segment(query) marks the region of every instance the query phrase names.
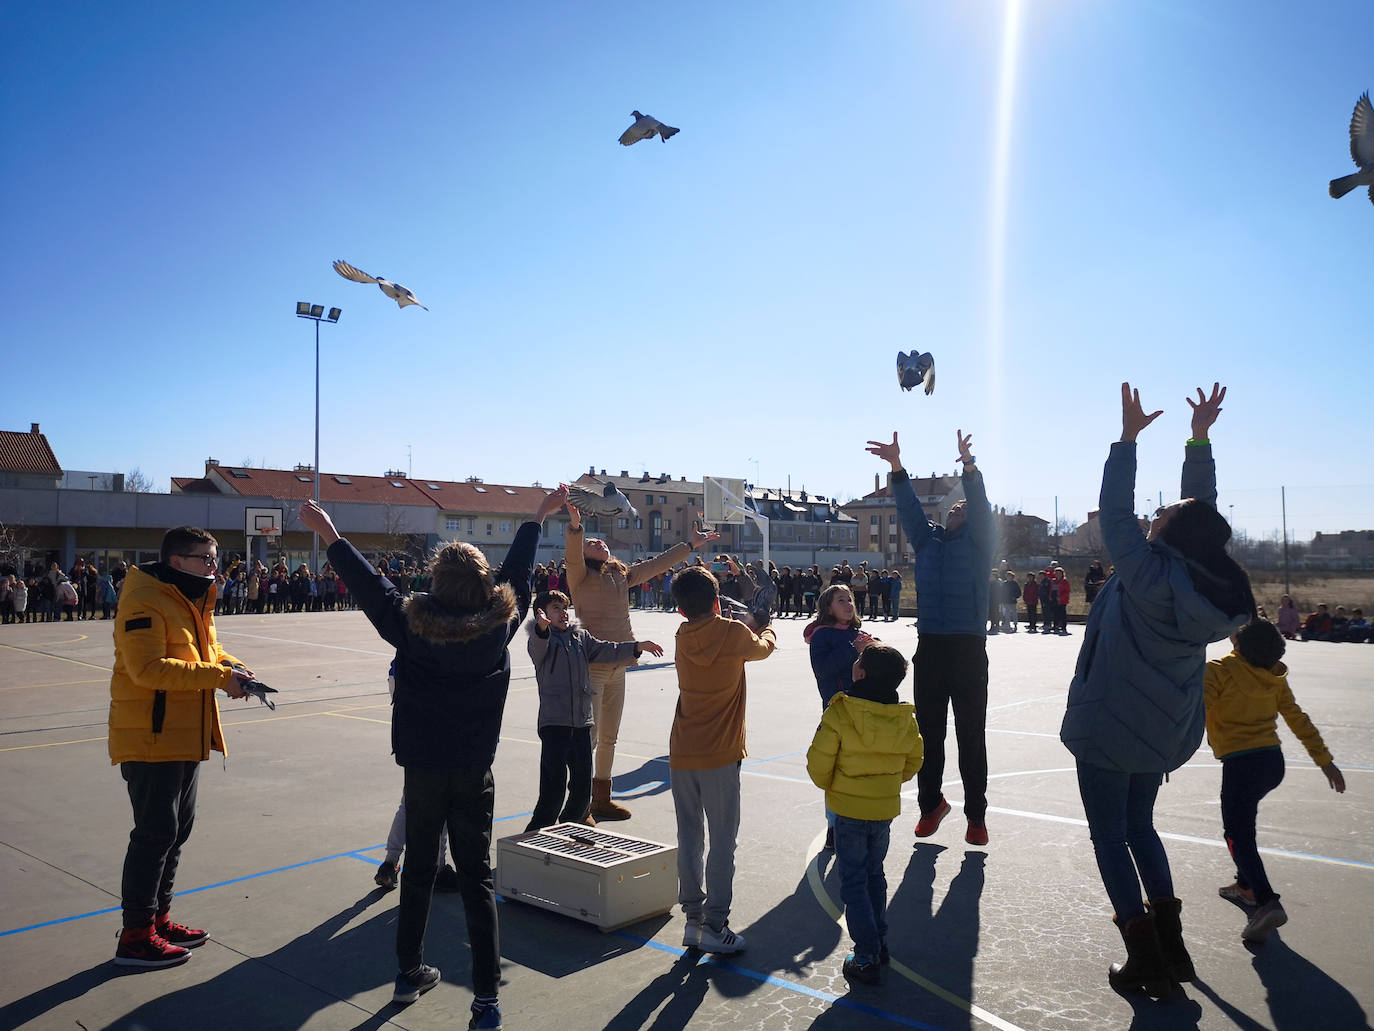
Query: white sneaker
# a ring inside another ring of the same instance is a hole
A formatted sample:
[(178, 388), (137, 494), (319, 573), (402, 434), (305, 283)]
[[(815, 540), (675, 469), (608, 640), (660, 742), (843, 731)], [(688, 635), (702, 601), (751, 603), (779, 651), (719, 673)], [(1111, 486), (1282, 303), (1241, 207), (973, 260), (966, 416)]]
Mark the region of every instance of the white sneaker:
[(702, 926), (700, 922), (691, 919), (687, 919), (684, 926), (682, 942), (682, 947), (686, 949), (695, 949), (701, 947), (702, 933)]
[(1242, 940), (1257, 943), (1266, 940), (1271, 931), (1287, 923), (1287, 915), (1278, 899), (1273, 899), (1257, 908), (1242, 933)]
[(727, 926), (723, 926), (718, 932), (703, 924), (700, 930), (700, 939), (697, 945), (703, 952), (724, 955), (731, 955), (744, 951), (746, 944), (744, 937), (735, 933)]

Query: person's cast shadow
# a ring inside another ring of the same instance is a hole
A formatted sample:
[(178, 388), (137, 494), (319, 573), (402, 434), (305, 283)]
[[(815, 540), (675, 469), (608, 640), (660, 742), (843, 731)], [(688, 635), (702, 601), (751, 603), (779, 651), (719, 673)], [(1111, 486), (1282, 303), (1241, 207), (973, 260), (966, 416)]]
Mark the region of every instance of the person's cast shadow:
[(669, 775), (669, 759), (666, 755), (644, 761), (641, 766), (631, 771), (613, 776), (612, 784), (615, 798), (619, 801), (631, 801), (664, 793), (670, 790)]

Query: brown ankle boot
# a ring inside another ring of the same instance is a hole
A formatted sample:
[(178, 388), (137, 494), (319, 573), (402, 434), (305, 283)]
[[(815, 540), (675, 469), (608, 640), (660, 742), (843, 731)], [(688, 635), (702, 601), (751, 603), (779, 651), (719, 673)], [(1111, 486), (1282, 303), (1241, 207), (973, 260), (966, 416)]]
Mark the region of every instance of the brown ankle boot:
[(1109, 969), (1109, 983), (1118, 989), (1141, 992), (1157, 999), (1171, 994), (1173, 985), (1168, 966), (1164, 959), (1158, 937), (1153, 913), (1148, 912), (1121, 924), (1113, 917), (1122, 935), (1128, 957), (1125, 963), (1112, 963)]
[(1193, 982), (1196, 977), (1194, 965), (1183, 940), (1181, 924), (1182, 901), (1175, 899), (1153, 899), (1148, 905), (1155, 918), (1155, 925), (1164, 960), (1173, 978), (1181, 982)]
[(592, 801), (590, 811), (591, 815), (597, 819), (614, 821), (629, 819), (632, 814), (628, 809), (612, 800), (611, 795), (611, 781), (607, 779), (594, 779), (592, 783)]

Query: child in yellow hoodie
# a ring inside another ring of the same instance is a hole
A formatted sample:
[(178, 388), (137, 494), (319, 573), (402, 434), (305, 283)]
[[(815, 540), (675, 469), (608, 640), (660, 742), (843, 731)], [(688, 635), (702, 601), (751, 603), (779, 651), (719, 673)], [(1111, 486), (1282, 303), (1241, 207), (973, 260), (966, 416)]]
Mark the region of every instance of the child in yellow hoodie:
[(1345, 783), (1317, 729), (1296, 702), (1286, 680), (1287, 668), (1281, 661), (1286, 642), (1276, 627), (1265, 620), (1253, 619), (1231, 636), (1233, 651), (1223, 658), (1206, 663), (1204, 697), (1208, 742), (1222, 765), (1221, 806), (1225, 837), (1237, 869), (1236, 882), (1218, 890), (1221, 897), (1255, 908), (1241, 936), (1246, 942), (1261, 942), (1288, 917), (1268, 880), (1256, 842), (1258, 802), (1283, 781), (1285, 767), (1276, 727), (1279, 713), (1337, 792), (1345, 792)]
[(835, 814), (834, 844), (847, 925), (855, 947), (842, 966), (844, 977), (869, 984), (879, 983), (884, 965), (888, 964), (886, 909), (887, 887), (884, 868), (892, 819), (901, 813), (900, 786), (915, 776), (923, 761), (923, 744), (912, 704), (898, 702), (897, 689), (909, 669), (905, 658), (893, 647), (869, 642), (854, 661), (851, 686), (831, 698), (807, 755), (807, 771), (815, 784), (825, 790), (827, 809)]
[[(671, 591), (680, 613), (688, 620), (677, 631), (674, 660), (680, 689), (669, 741), (670, 788), (675, 808), (678, 844), (679, 898), (686, 920), (682, 946), (717, 954), (735, 954), (745, 949), (745, 939), (727, 927), (732, 898), (735, 850), (740, 816), (740, 764), (745, 755), (746, 663), (767, 658), (776, 646), (774, 631), (764, 626), (757, 635), (745, 623), (722, 618), (717, 578), (706, 568), (693, 566), (674, 576)], [(709, 831), (710, 854), (705, 856), (705, 832)]]

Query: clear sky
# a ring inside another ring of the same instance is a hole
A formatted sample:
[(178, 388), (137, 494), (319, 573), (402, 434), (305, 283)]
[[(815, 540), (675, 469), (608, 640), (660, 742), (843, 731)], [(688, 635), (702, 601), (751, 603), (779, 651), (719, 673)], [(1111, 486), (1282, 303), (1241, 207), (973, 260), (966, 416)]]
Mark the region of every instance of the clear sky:
[[(1279, 526), (1279, 485), (1287, 484), (1290, 532), (1374, 527), (1374, 413), (1368, 380), (1374, 211), (1364, 189), (1333, 202), (1326, 181), (1353, 170), (1346, 133), (1355, 99), (1374, 84), (1374, 3), (1334, 0), (1316, 14), (1276, 0), (658, 3), (181, 4), (6, 4), (0, 17), (0, 332), (7, 396), (1, 429), (41, 423), (65, 467), (146, 472), (163, 491), (172, 475), (199, 475), (205, 458), (284, 467), (313, 460), (314, 326), (293, 316), (297, 299), (343, 307), (342, 321), (322, 327), (322, 469), (375, 474), (412, 463), (415, 476), (549, 484), (597, 469), (736, 476), (846, 498), (868, 492), (882, 467), (863, 443), (897, 429), (912, 473), (953, 470), (956, 427), (971, 432), (994, 504), (1078, 521), (1094, 506), (1106, 445), (1119, 434), (1119, 382), (1129, 378), (1164, 416), (1142, 436), (1138, 508), (1177, 491), (1190, 388), (1219, 379), (1231, 389), (1214, 433), (1223, 510), (1255, 537)], [(897, 389), (894, 355), (914, 347), (935, 353), (939, 386), (932, 397)], [(405, 308), (331, 271), (334, 257), (409, 286), (430, 309)], [(669, 143), (616, 144), (635, 107), (682, 129)]]

